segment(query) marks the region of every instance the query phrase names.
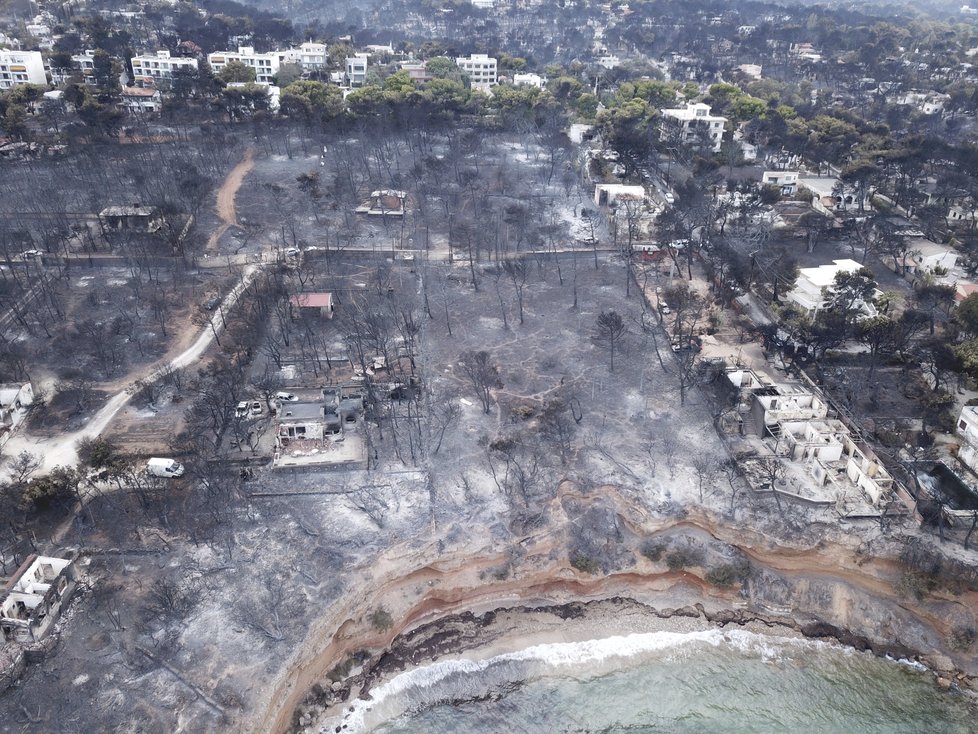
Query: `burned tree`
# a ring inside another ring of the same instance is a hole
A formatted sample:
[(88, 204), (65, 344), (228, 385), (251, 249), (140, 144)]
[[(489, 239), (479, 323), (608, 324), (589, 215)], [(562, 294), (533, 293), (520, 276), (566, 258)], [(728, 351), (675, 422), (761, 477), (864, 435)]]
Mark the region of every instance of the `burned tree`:
[(602, 311), (597, 318), (594, 336), (595, 342), (606, 347), (609, 351), (610, 361), (610, 371), (614, 373), (616, 351), (620, 350), (622, 342), (627, 332), (627, 328), (620, 314), (613, 311)]
[(491, 358), (488, 352), (470, 350), (460, 355), (460, 364), (463, 372), (470, 381), (482, 404), (484, 413), (489, 414), (492, 401), (491, 390), (502, 388), (503, 384), (499, 375), (498, 368), (491, 362)]

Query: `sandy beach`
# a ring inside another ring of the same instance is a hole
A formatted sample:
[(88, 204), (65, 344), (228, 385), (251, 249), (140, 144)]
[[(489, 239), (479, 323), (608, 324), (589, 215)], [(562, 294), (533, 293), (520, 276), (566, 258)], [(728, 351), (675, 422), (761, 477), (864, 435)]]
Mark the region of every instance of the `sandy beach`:
[[(581, 603), (501, 608), (477, 614), (467, 612), (424, 624), (400, 636), (375, 660), (368, 661), (359, 671), (352, 671), (348, 681), (335, 683), (329, 691), (338, 697), (332, 704), (324, 705), (325, 701), (303, 706), (298, 713), (295, 732), (343, 731), (345, 713), (372, 699), (372, 692), (384, 687), (405, 671), (415, 671), (434, 662), (455, 661), (477, 662), (546, 645), (616, 639), (614, 644), (627, 644), (626, 637), (661, 632), (679, 635), (732, 626), (738, 629), (759, 634), (789, 638), (804, 638), (791, 620), (777, 620), (748, 613), (725, 610), (707, 611), (702, 606), (666, 607), (657, 608), (632, 599), (615, 598)], [(740, 621), (728, 621), (734, 616)]]

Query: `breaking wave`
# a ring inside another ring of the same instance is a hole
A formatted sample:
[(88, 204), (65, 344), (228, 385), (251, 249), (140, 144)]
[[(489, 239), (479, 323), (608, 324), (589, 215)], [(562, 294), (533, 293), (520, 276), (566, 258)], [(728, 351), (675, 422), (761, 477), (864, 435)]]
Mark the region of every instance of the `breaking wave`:
[(370, 698), (355, 701), (338, 721), (334, 720), (320, 727), (321, 734), (337, 731), (337, 727), (350, 734), (369, 731), (385, 722), (407, 713), (420, 711), (440, 704), (497, 698), (529, 681), (547, 677), (563, 676), (586, 680), (621, 669), (623, 659), (635, 666), (651, 660), (672, 661), (713, 648), (723, 648), (766, 663), (779, 663), (795, 651), (817, 651), (830, 648), (841, 654), (850, 654), (851, 650), (832, 642), (794, 638), (773, 637), (742, 630), (709, 629), (685, 633), (663, 631), (642, 633), (576, 642), (542, 644), (480, 660), (461, 659), (436, 662), (404, 672), (370, 690)]

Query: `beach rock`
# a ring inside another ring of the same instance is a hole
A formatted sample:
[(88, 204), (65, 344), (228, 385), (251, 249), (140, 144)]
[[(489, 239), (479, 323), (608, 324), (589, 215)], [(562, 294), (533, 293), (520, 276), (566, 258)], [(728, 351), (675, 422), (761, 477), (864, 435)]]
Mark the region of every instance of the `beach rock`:
[(834, 638), (842, 644), (856, 649), (862, 651), (872, 649), (872, 647), (866, 638), (854, 634), (848, 630), (840, 628), (825, 622), (818, 621), (802, 625), (800, 631), (804, 636), (812, 638)]
[(696, 618), (700, 617), (700, 611), (694, 606), (686, 606), (679, 609), (675, 610), (674, 616), (678, 616)]
[(937, 679), (937, 684), (941, 689), (947, 690), (951, 688), (952, 684), (951, 680), (940, 675)]
[(941, 654), (933, 654), (925, 657), (925, 663), (934, 670), (941, 673), (949, 673), (955, 671), (955, 666), (948, 656)]

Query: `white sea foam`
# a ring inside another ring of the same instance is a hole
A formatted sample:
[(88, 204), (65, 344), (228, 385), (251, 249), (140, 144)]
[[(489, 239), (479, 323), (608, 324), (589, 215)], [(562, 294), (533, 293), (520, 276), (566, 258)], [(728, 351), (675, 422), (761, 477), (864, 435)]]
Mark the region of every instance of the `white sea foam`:
[[(344, 726), (343, 733), (350, 734), (368, 731), (382, 722), (400, 715), (410, 707), (433, 705), (461, 694), (457, 686), (444, 685), (453, 677), (461, 678), (469, 695), (478, 695), (486, 691), (474, 678), (507, 664), (536, 664), (555, 674), (583, 669), (592, 674), (601, 672), (603, 662), (662, 653), (682, 653), (685, 648), (696, 643), (736, 650), (760, 658), (766, 662), (781, 660), (789, 648), (842, 648), (831, 643), (794, 638), (772, 637), (740, 629), (708, 629), (686, 633), (667, 632), (639, 633), (571, 643), (551, 643), (539, 645), (477, 661), (463, 659), (437, 662), (404, 672), (370, 690), (370, 700), (357, 700), (338, 721), (327, 722), (320, 729), (321, 734), (334, 731), (337, 725)], [(524, 665), (511, 670), (519, 676), (506, 682), (522, 679), (526, 669)]]

